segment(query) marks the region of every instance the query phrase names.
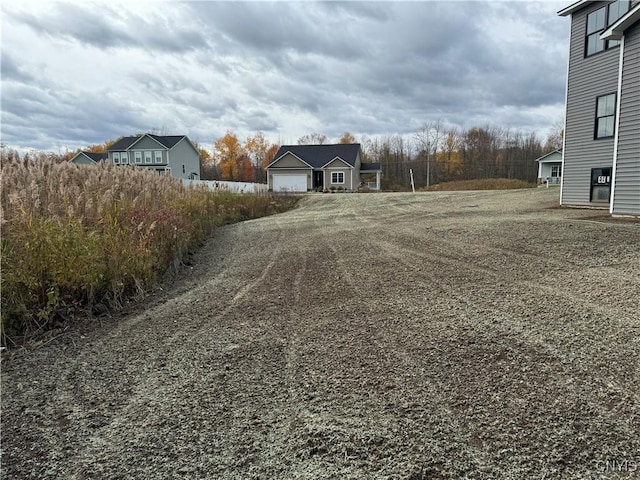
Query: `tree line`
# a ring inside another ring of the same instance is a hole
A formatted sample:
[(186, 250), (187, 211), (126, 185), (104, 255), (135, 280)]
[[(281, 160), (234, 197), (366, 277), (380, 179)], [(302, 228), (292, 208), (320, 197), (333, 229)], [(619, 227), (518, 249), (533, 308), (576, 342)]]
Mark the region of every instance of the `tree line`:
[[(416, 187), (428, 186), (450, 181), (493, 178), (506, 178), (534, 182), (537, 175), (536, 159), (546, 153), (562, 146), (562, 126), (559, 121), (551, 129), (546, 141), (542, 142), (534, 132), (523, 132), (490, 125), (465, 129), (454, 127), (445, 127), (442, 120), (423, 124), (416, 132), (406, 135), (388, 135), (377, 137), (362, 136), (358, 139), (347, 131), (338, 139), (336, 143), (361, 143), (364, 162), (380, 163), (383, 173), (381, 186), (385, 189), (407, 189), (412, 171)], [(261, 131), (242, 140), (233, 132), (229, 131), (213, 142), (211, 153), (195, 141), (195, 146), (200, 153), (201, 179), (258, 182), (264, 182), (266, 178), (266, 166), (273, 161), (280, 145), (268, 141)], [(107, 151), (119, 138), (60, 155), (34, 151), (24, 154), (24, 160), (54, 159), (60, 161), (70, 160), (79, 150), (87, 150), (98, 153)], [(319, 133), (310, 133), (299, 138), (297, 144), (327, 144), (330, 140), (326, 135)], [(2, 159), (21, 157), (17, 151), (2, 144), (1, 149)]]

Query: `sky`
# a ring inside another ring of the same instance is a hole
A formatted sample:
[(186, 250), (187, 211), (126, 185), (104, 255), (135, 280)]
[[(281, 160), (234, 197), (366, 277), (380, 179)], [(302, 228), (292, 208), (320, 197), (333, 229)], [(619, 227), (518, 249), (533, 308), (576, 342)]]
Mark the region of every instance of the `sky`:
[(569, 30), (569, 20), (555, 13), (572, 1), (512, 1), (310, 2), (108, 1), (33, 2), (28, 0), (3, 0), (1, 8), (1, 142), (16, 148), (31, 148), (59, 153), (141, 132), (183, 135), (207, 148), (229, 130), (242, 140), (261, 131), (270, 142), (295, 143), (300, 136), (317, 132), (336, 142), (345, 131), (359, 138), (394, 134), (411, 135), (424, 124), (440, 120), (444, 125), (465, 128), (488, 125), (535, 133), (542, 137), (563, 118)]

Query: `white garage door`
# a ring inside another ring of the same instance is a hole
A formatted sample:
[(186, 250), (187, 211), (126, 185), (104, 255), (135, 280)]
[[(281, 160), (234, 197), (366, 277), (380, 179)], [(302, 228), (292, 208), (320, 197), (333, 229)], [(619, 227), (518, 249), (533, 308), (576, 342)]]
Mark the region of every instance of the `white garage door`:
[(273, 174), (273, 190), (277, 192), (279, 191), (300, 192), (307, 192), (307, 175), (305, 174), (300, 175), (278, 174)]

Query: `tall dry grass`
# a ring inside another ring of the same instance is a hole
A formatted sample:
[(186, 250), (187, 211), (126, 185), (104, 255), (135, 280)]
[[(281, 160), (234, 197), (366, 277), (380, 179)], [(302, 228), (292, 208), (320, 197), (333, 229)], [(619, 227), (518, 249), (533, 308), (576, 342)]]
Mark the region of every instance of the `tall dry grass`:
[(161, 177), (152, 171), (111, 165), (83, 166), (69, 163), (8, 161), (2, 163), (0, 220), (2, 228), (1, 251), (2, 283), (2, 343), (49, 328), (54, 320), (67, 319), (80, 309), (117, 308), (124, 299), (146, 290), (175, 259), (183, 259), (199, 245), (216, 226), (284, 211), (296, 204), (297, 198), (260, 195), (239, 195), (222, 192), (212, 192), (203, 188), (185, 188), (179, 180), (172, 177)]

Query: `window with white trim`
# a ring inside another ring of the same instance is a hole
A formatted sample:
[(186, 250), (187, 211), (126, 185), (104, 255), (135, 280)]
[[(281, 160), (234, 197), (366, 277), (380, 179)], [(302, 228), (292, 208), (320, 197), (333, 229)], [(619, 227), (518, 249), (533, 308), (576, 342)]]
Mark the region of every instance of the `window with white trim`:
[(616, 94), (609, 94), (607, 95), (599, 96), (596, 100), (596, 112), (595, 133), (594, 138), (606, 138), (613, 137), (614, 133), (616, 102)]
[(551, 177), (553, 178), (557, 178), (561, 177), (561, 165), (552, 165), (551, 170)]
[(138, 151), (134, 152), (135, 162), (137, 164), (141, 164), (142, 162), (142, 153), (143, 152)]
[(113, 155), (113, 163), (115, 164), (119, 164), (120, 162), (120, 152), (114, 152)]
[(145, 151), (144, 153), (145, 163), (149, 163), (148, 164), (152, 163), (152, 152), (150, 151)]
[(331, 175), (331, 183), (334, 184), (344, 184), (344, 172), (332, 172)]
[(162, 156), (162, 151), (155, 151), (155, 163), (163, 163)]
[(614, 23), (630, 9), (630, 0), (618, 0), (594, 11), (587, 15), (587, 24), (585, 50), (585, 56), (589, 56), (619, 45), (621, 41), (615, 40), (601, 40), (600, 36), (606, 28)]
[(128, 156), (127, 152), (121, 152), (120, 157), (120, 163), (123, 164), (128, 164)]

